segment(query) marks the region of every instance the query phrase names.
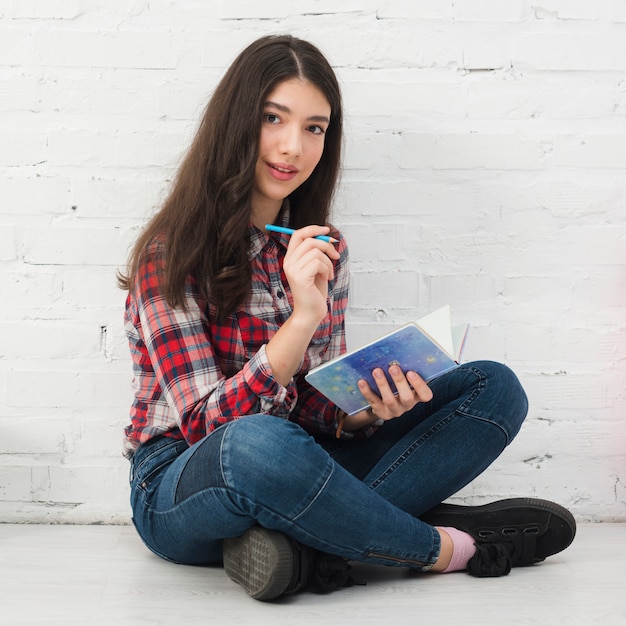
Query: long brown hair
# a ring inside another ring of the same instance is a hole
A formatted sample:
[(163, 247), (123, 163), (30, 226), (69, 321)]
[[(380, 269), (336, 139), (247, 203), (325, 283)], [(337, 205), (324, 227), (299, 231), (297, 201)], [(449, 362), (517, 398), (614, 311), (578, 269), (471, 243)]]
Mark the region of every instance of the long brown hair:
[(195, 278), (201, 294), (216, 306), (220, 320), (232, 313), (244, 301), (250, 290), (251, 270), (247, 255), (252, 207), (251, 203), (263, 108), (267, 96), (279, 83), (292, 78), (299, 78), (315, 85), (326, 97), (331, 107), (331, 120), (326, 132), (322, 157), (312, 174), (289, 198), (291, 227), (297, 228), (309, 224), (326, 224), (339, 171), (342, 139), (342, 103), (336, 76), (322, 53), (311, 43), (287, 35), (262, 37), (242, 51), (227, 71), (209, 101), (192, 144), (177, 173), (171, 190), (162, 207), (147, 225), (131, 250), (126, 275), (118, 274), (119, 287), (128, 290), (133, 285), (137, 269), (150, 244), (157, 239), (164, 241), (165, 263), (162, 285), (163, 294), (171, 306), (184, 306), (184, 286), (189, 275)]

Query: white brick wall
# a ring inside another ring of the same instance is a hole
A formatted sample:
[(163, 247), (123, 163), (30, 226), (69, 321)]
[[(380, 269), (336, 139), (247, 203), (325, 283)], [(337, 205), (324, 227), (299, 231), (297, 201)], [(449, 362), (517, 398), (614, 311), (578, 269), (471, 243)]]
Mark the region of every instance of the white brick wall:
[(452, 303), (456, 318), (472, 325), (466, 357), (505, 360), (520, 374), (531, 399), (530, 415), (518, 439), (491, 470), (461, 494), (476, 500), (527, 493), (557, 499), (585, 520), (626, 520), (626, 223), (626, 71), (626, 0), (346, 0), (292, 0), (272, 5), (251, 0), (226, 2), (138, 0), (5, 0), (0, 3), (0, 507), (0, 521), (128, 522), (127, 464), (119, 454), (130, 398), (130, 362), (121, 323), (124, 295), (115, 288), (115, 274), (144, 220), (154, 210), (193, 131), (204, 102), (226, 67), (243, 46), (263, 33), (291, 32), (314, 41), (328, 54), (343, 83), (347, 120), (345, 169), (334, 218), (350, 238), (353, 262), (349, 339), (352, 346), (443, 304)]

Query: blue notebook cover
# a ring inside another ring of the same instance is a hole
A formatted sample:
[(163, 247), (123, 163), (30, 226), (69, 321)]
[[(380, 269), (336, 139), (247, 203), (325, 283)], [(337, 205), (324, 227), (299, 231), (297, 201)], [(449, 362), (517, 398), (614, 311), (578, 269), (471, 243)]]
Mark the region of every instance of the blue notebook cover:
[[(444, 373), (458, 367), (458, 363), (441, 347), (414, 323), (410, 323), (352, 352), (347, 353), (312, 370), (304, 378), (330, 400), (350, 416), (370, 406), (358, 390), (357, 381), (364, 378), (373, 390), (377, 389), (372, 376), (372, 371), (379, 366), (386, 373), (391, 364), (396, 364), (405, 372), (412, 370), (416, 372), (427, 382)], [(395, 387), (388, 375), (389, 381), (395, 392)]]

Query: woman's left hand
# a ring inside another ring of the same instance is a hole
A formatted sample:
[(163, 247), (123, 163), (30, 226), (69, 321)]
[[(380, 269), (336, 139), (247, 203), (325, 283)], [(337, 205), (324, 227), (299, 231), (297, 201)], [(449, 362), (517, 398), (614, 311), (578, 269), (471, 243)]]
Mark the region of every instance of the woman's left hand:
[(400, 416), (410, 410), (418, 403), (430, 401), (433, 396), (432, 391), (425, 381), (415, 372), (410, 371), (405, 375), (397, 365), (392, 365), (388, 371), (390, 376), (393, 381), (398, 393), (394, 393), (382, 369), (378, 368), (373, 371), (374, 380), (378, 388), (378, 395), (374, 392), (365, 380), (359, 380), (359, 390), (370, 405), (371, 410), (376, 417), (387, 421)]

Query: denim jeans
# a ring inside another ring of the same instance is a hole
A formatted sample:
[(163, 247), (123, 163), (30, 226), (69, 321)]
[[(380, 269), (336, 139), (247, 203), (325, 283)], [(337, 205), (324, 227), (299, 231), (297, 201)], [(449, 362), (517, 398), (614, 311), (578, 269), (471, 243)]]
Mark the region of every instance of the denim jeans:
[(487, 361), (468, 363), (431, 382), (433, 400), (418, 405), (399, 418), (387, 422), (367, 440), (342, 440), (310, 436), (298, 425), (270, 415), (252, 415), (227, 423), (191, 447), (182, 441), (160, 436), (139, 447), (131, 462), (131, 500), (134, 525), (147, 546), (163, 558), (179, 563), (205, 564), (222, 562), (222, 538), (240, 535), (254, 525), (279, 530), (303, 544), (347, 559), (428, 570), (438, 557), (440, 545), (438, 532), (418, 517), (462, 488), (488, 467), (518, 433), (527, 411), (527, 397), (513, 372), (505, 366)]

